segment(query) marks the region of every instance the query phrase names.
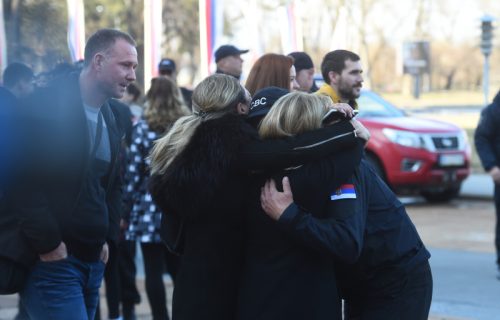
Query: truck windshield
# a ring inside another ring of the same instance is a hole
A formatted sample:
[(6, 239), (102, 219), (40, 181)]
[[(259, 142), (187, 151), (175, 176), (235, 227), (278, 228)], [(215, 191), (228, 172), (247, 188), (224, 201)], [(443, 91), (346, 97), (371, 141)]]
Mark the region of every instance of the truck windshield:
[(357, 100), (359, 111), (359, 117), (402, 117), (406, 116), (405, 113), (394, 106), (389, 102), (373, 92), (369, 91), (362, 91), (361, 96)]

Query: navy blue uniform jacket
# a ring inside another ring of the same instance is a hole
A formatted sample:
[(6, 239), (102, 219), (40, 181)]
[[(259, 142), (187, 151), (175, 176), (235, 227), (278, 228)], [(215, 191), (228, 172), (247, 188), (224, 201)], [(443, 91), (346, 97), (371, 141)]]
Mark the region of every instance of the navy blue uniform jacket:
[(500, 166), (500, 126), (498, 125), (500, 122), (500, 91), (495, 97), (492, 103), (485, 108), (481, 113), (481, 117), (478, 125), (476, 129), (474, 139), (476, 148), (483, 167), (488, 172), (493, 166)]
[(385, 183), (378, 177), (369, 164), (362, 160), (355, 174), (329, 197), (324, 217), (318, 217), (308, 213), (295, 203), (289, 206), (279, 220), (280, 225), (313, 250), (318, 250), (333, 255), (339, 283), (344, 298), (386, 294), (385, 290), (403, 282), (408, 272), (429, 259), (430, 255), (421, 240), (403, 205)]

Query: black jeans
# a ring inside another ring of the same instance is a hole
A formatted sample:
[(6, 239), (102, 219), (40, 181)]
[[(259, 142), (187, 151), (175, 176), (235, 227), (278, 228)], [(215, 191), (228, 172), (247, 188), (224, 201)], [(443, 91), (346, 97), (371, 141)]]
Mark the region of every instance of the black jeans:
[(141, 243), (141, 248), (143, 256), (145, 273), (146, 291), (154, 320), (163, 320), (168, 319), (165, 288), (163, 280), (163, 273), (168, 272), (171, 276), (174, 282), (177, 271), (178, 263), (178, 258), (167, 250), (167, 249), (162, 243)]
[(404, 279), (400, 279), (395, 286), (388, 286), (390, 290), (384, 290), (378, 294), (373, 292), (367, 297), (355, 297), (347, 301), (345, 305), (345, 319), (354, 320), (427, 320), (429, 314), (432, 297), (433, 285), (432, 275), (429, 263), (427, 261), (413, 269)]
[(496, 212), (496, 217), (495, 238), (495, 244), (497, 256), (497, 260), (496, 262), (499, 269), (500, 269), (500, 185), (495, 183), (494, 196)]
[[(113, 244), (109, 244), (109, 259), (106, 267), (104, 276), (106, 288), (106, 300), (108, 308), (108, 318), (118, 318), (120, 315), (120, 301), (123, 309), (133, 310), (135, 304), (140, 303), (140, 295), (136, 286), (136, 269), (134, 257), (135, 257), (135, 250), (136, 242), (123, 240), (119, 242), (117, 249)], [(97, 320), (101, 319), (99, 307), (95, 319)]]

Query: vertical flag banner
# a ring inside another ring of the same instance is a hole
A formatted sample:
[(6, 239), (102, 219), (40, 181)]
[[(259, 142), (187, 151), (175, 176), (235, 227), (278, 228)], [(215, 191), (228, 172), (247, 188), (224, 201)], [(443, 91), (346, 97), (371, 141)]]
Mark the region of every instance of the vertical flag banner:
[(73, 62), (75, 62), (84, 59), (85, 35), (85, 26), (84, 9), (83, 0), (67, 0), (68, 14), (68, 29), (67, 36), (68, 46), (71, 58)]
[(280, 8), (281, 26), (281, 36), (282, 48), (284, 55), (294, 51), (303, 51), (303, 42), (302, 23), (300, 17), (298, 13), (298, 7), (294, 2), (290, 2), (284, 7)]
[(207, 6), (210, 2), (210, 0), (199, 0), (199, 16), (200, 52), (200, 73), (202, 79), (209, 75), (209, 63), (210, 57), (208, 52), (209, 50), (209, 39), (211, 32), (210, 27), (207, 23), (207, 14), (209, 14)]
[(144, 0), (144, 84), (146, 92), (149, 88), (151, 79), (158, 75), (158, 65), (161, 60), (161, 49), (163, 30), (162, 18), (163, 8), (163, 0)]
[(223, 31), (223, 5), (222, 0), (199, 0), (199, 15), (200, 37), (200, 50), (201, 60), (200, 69), (201, 77), (204, 78), (209, 75), (214, 63), (213, 55), (214, 49), (223, 44), (221, 42)]
[(344, 6), (340, 8), (338, 17), (335, 26), (334, 30), (333, 35), (329, 37), (331, 42), (329, 47), (330, 51), (339, 49), (352, 48), (349, 43), (349, 39), (353, 36), (350, 32), (351, 28), (348, 21), (349, 20), (347, 8)]
[(245, 17), (245, 21), (247, 25), (256, 27), (250, 28), (246, 28), (246, 33), (247, 41), (245, 41), (245, 49), (250, 49), (249, 53), (245, 55), (245, 59), (244, 68), (248, 67), (249, 69), (255, 63), (257, 59), (265, 53), (265, 47), (266, 40), (262, 33), (262, 26), (266, 24), (264, 23), (265, 19), (262, 14), (262, 10), (259, 6), (257, 0), (250, 0), (248, 4), (243, 13)]
[(0, 74), (7, 66), (7, 46), (5, 30), (4, 21), (3, 6), (3, 2), (4, 1), (0, 0)]

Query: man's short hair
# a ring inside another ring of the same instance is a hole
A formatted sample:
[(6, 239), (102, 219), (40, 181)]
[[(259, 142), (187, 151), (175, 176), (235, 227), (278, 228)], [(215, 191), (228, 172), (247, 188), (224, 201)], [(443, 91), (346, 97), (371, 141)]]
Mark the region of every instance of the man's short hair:
[(84, 58), (84, 68), (90, 65), (95, 54), (108, 50), (119, 38), (124, 40), (136, 48), (136, 43), (134, 39), (127, 33), (114, 29), (100, 29), (91, 36), (88, 40), (85, 47)]
[(9, 64), (3, 73), (3, 82), (4, 86), (8, 88), (12, 88), (21, 81), (30, 80), (34, 79), (34, 73), (32, 69), (25, 64), (16, 62)]
[(336, 73), (341, 74), (345, 66), (345, 61), (350, 60), (354, 62), (360, 60), (360, 58), (357, 54), (347, 50), (335, 50), (330, 52), (325, 55), (321, 64), (321, 71), (323, 78), (326, 83), (330, 84), (330, 80), (328, 74), (331, 70)]

